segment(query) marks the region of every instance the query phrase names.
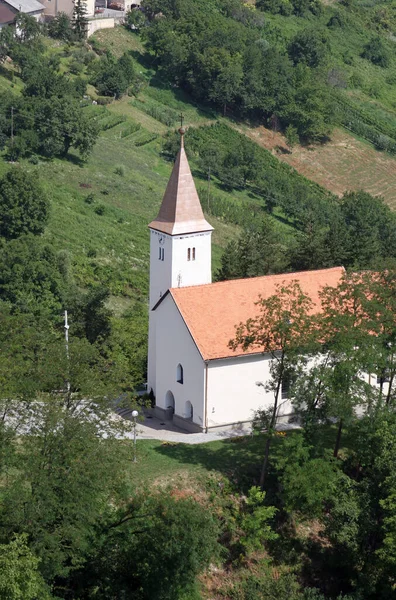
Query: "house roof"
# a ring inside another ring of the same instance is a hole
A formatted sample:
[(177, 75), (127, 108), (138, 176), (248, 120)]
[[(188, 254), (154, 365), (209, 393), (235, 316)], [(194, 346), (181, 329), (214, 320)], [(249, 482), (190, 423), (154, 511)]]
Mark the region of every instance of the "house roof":
[(336, 287), (339, 283), (344, 272), (343, 266), (329, 269), (259, 277), (226, 281), (203, 285), (170, 289), (169, 291), (175, 302), (204, 360), (210, 360), (233, 357), (243, 354), (255, 354), (259, 351), (254, 347), (244, 352), (242, 350), (234, 351), (228, 347), (229, 342), (235, 335), (235, 327), (258, 314), (259, 310), (256, 303), (260, 296), (265, 299), (275, 293), (277, 284), (286, 284), (296, 281), (300, 284), (302, 291), (310, 297), (317, 309), (320, 305), (319, 291), (326, 286)]
[(213, 230), (213, 227), (205, 219), (184, 148), (183, 138), (184, 136), (184, 130), (182, 127), (179, 131), (181, 135), (181, 146), (176, 159), (162, 202), (158, 215), (149, 225), (150, 228), (172, 235), (179, 235)]
[(36, 0), (4, 0), (7, 4), (15, 9), (19, 12), (27, 13), (31, 13), (40, 11), (44, 11), (45, 6)]
[(8, 24), (13, 22), (14, 20), (16, 15), (8, 5), (0, 3), (0, 24)]

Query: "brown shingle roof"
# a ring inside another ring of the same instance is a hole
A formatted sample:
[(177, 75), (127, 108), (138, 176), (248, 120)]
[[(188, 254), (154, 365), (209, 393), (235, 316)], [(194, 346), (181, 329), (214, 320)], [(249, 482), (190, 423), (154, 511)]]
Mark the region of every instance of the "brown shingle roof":
[(172, 173), (165, 192), (158, 216), (149, 225), (149, 227), (171, 235), (179, 235), (196, 232), (211, 231), (213, 228), (206, 220), (204, 216), (191, 172), (186, 154), (183, 145), (183, 134), (181, 140), (181, 147), (176, 159)]
[[(267, 298), (275, 293), (277, 284), (287, 284), (294, 280), (300, 284), (302, 291), (310, 297), (316, 308), (320, 306), (319, 290), (326, 286), (336, 287), (339, 283), (344, 272), (342, 266), (329, 269), (234, 280), (203, 285), (180, 288), (172, 288), (170, 292), (204, 360), (209, 360), (232, 357), (243, 353), (239, 349), (236, 353), (228, 347), (228, 343), (235, 335), (235, 326), (258, 314), (258, 308), (255, 304), (260, 296)], [(257, 349), (250, 349), (244, 354), (252, 354), (257, 353)]]

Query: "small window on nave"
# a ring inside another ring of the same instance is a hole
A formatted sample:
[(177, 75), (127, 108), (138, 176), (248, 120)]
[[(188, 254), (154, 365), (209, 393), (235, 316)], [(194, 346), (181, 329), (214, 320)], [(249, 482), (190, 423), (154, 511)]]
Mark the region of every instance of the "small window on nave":
[(187, 251), (187, 260), (190, 261), (191, 259), (191, 248), (188, 248)]
[(195, 261), (196, 254), (195, 252), (195, 248), (196, 247), (192, 248), (192, 260)]
[(181, 364), (178, 364), (177, 369), (177, 382), (183, 384), (183, 368)]

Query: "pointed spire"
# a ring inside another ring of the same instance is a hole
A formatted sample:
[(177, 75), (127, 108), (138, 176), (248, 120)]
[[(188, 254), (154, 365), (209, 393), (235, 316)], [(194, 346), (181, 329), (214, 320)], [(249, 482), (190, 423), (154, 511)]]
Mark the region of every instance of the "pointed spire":
[(183, 118), (181, 115), (181, 121), (182, 125), (179, 130), (181, 138), (180, 149), (177, 156), (162, 202), (158, 215), (149, 225), (150, 228), (172, 235), (179, 235), (213, 230), (213, 227), (205, 219), (184, 148), (184, 141), (185, 129), (183, 126)]

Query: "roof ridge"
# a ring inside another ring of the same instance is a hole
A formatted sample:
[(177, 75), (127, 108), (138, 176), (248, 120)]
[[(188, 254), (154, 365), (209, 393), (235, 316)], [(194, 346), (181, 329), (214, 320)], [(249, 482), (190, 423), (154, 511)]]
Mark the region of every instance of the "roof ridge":
[(252, 281), (260, 279), (273, 278), (282, 278), (286, 276), (296, 275), (298, 278), (306, 274), (313, 273), (317, 274), (322, 273), (334, 271), (345, 271), (345, 269), (342, 265), (338, 267), (332, 267), (323, 269), (299, 271), (289, 272), (291, 273), (271, 274), (252, 277), (238, 278), (226, 280), (203, 284), (187, 286), (183, 286), (178, 288), (170, 288), (170, 291), (176, 290), (196, 288), (203, 288), (209, 286), (216, 286), (236, 284), (245, 281)]

